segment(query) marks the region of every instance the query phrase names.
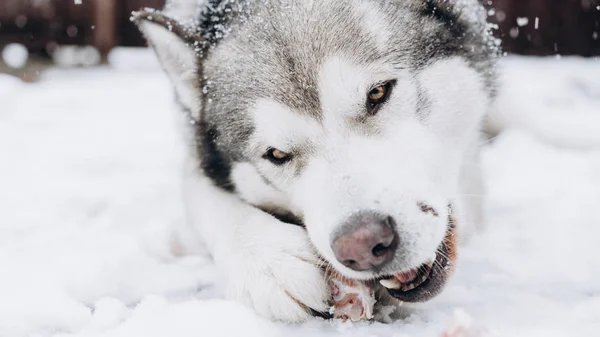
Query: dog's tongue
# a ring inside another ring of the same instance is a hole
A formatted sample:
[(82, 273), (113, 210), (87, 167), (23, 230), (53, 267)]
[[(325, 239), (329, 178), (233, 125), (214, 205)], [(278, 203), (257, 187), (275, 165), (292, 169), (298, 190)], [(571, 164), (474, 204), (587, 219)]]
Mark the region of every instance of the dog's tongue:
[(416, 279), (418, 273), (417, 270), (412, 270), (410, 271), (396, 274), (395, 277), (400, 283), (404, 284), (408, 284), (412, 282), (412, 281)]

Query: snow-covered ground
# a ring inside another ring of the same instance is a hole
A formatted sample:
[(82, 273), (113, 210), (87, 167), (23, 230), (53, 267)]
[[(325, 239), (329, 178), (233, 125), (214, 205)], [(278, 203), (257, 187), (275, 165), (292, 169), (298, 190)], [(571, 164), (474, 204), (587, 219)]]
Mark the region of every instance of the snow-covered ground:
[(485, 201), (488, 225), (462, 249), (457, 275), (441, 297), (403, 321), (390, 325), (362, 323), (354, 324), (316, 320), (297, 326), (266, 322), (242, 306), (221, 299), (218, 276), (213, 267), (200, 257), (172, 257), (169, 252), (169, 228), (184, 221), (178, 175), (184, 153), (172, 109), (172, 93), (165, 78), (146, 51), (118, 51), (111, 67), (82, 70), (51, 70), (37, 84), (23, 84), (0, 74), (0, 337), (41, 336), (153, 337), (164, 336), (394, 336), (398, 337), (437, 336), (451, 323), (455, 310), (460, 309), (469, 314), (477, 325), (502, 336), (600, 336), (600, 260), (597, 256), (600, 227), (600, 61), (576, 59), (505, 59), (502, 64), (504, 77), (496, 124), (508, 127), (495, 141), (486, 144), (483, 167), (489, 194)]

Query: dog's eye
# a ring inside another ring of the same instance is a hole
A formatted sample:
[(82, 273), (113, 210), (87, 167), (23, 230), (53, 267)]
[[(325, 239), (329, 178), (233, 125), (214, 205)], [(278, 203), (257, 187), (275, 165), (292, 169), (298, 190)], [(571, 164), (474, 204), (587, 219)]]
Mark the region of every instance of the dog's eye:
[(369, 113), (373, 115), (376, 114), (379, 108), (382, 104), (386, 102), (390, 95), (394, 85), (396, 81), (388, 81), (384, 83), (379, 85), (378, 85), (370, 90), (367, 96), (367, 109)]
[(379, 103), (386, 97), (388, 88), (385, 86), (381, 85), (372, 89), (370, 93), (369, 94), (369, 99), (371, 103), (376, 104), (374, 103)]
[(270, 148), (267, 152), (263, 157), (269, 160), (273, 163), (277, 165), (281, 165), (286, 163), (290, 161), (292, 157), (290, 154), (275, 148)]

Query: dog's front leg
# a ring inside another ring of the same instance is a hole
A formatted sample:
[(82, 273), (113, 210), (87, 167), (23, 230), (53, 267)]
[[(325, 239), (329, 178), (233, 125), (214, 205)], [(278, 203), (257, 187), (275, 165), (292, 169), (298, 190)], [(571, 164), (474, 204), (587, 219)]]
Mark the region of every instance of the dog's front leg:
[(193, 228), (201, 237), (219, 269), (223, 272), (226, 279), (227, 296), (231, 299), (241, 302), (255, 309), (262, 317), (289, 322), (300, 322), (311, 316), (311, 309), (320, 312), (326, 311), (328, 307), (329, 291), (316, 255), (305, 230), (300, 227), (283, 223), (266, 213), (246, 203), (236, 196), (213, 185), (209, 179), (197, 170), (195, 165), (188, 168), (185, 185), (187, 205)]

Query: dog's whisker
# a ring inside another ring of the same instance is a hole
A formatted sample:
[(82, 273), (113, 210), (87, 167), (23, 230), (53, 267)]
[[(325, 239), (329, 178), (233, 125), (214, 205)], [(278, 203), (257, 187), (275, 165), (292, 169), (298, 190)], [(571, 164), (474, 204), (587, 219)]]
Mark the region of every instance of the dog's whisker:
[(437, 259), (434, 261), (434, 265), (440, 268), (440, 269), (444, 269), (444, 267)]
[[(438, 249), (437, 254), (438, 254), (444, 258), (446, 260), (450, 262), (451, 264), (453, 259), (446, 253), (440, 250), (442, 248)], [(442, 266), (442, 265), (438, 263), (438, 265), (441, 267), (439, 268), (444, 268), (447, 266)], [(437, 260), (436, 261), (437, 263)]]
[(441, 251), (438, 251), (437, 254), (439, 254), (441, 256), (445, 259), (451, 260), (450, 259), (450, 257), (445, 253)]

